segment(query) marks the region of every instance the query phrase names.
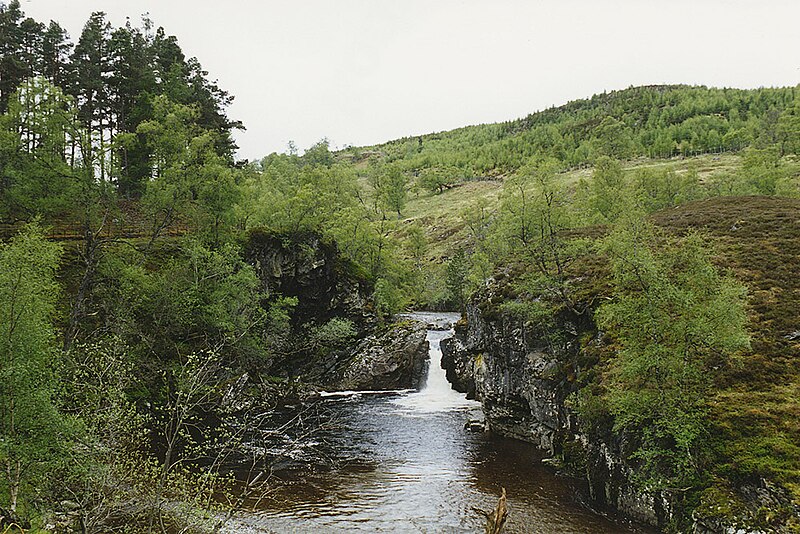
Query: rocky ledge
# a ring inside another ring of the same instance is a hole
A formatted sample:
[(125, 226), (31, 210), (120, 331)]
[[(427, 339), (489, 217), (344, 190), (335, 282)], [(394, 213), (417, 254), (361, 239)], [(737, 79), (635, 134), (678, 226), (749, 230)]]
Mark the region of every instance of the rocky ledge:
[(353, 355), (347, 358), (347, 364), (338, 383), (334, 384), (335, 389), (344, 390), (369, 390), (418, 389), (424, 380), (426, 364), (428, 357), (428, 342), (426, 338), (426, 325), (418, 321), (407, 320), (393, 324), (388, 331), (380, 335), (371, 335), (364, 339), (357, 345)]
[(645, 494), (633, 490), (631, 469), (622, 459), (623, 443), (590, 435), (582, 429), (577, 415), (569, 406), (569, 397), (576, 389), (571, 365), (579, 348), (579, 338), (592, 328), (586, 317), (564, 311), (557, 319), (562, 336), (556, 346), (552, 338), (511, 314), (492, 309), (491, 313), (476, 300), (468, 306), (465, 320), (456, 325), (455, 337), (442, 341), (442, 365), (455, 388), (482, 402), (488, 428), (497, 433), (535, 444), (552, 458), (559, 458), (573, 473), (585, 476), (589, 483), (589, 497), (593, 506), (601, 509), (620, 512), (630, 518), (651, 525), (665, 525), (671, 518), (669, 503), (659, 494)]
[(256, 230), (251, 233), (245, 248), (245, 258), (255, 269), (262, 283), (266, 308), (280, 299), (290, 298), (296, 301), (289, 312), (289, 325), (282, 346), (276, 346), (272, 360), (261, 364), (258, 374), (312, 385), (324, 390), (388, 390), (417, 388), (421, 384), (428, 355), (428, 348), (424, 323), (402, 318), (393, 322), (378, 315), (373, 301), (371, 284), (360, 275), (358, 268), (341, 255), (334, 244), (313, 233), (279, 234)]
[[(578, 376), (593, 366), (585, 353), (586, 347), (602, 343), (602, 334), (597, 331), (589, 313), (558, 312), (550, 331), (546, 332), (497, 306), (500, 289), (495, 280), (467, 306), (466, 318), (456, 324), (454, 337), (442, 341), (442, 366), (454, 388), (482, 402), (488, 430), (538, 445), (550, 458), (544, 462), (566, 467), (567, 472), (587, 480), (590, 504), (598, 509), (621, 514), (638, 522), (664, 529), (674, 522), (677, 512), (675, 495), (664, 492), (639, 491), (634, 483), (635, 467), (628, 462), (631, 445), (629, 437), (611, 432), (610, 421), (605, 428), (591, 427), (582, 421), (572, 407), (572, 394), (578, 390)], [(787, 513), (800, 516), (800, 512), (783, 490), (762, 480), (736, 488), (736, 495), (720, 498), (720, 505), (695, 509), (690, 532), (698, 534), (741, 534), (791, 531), (747, 527), (749, 520), (765, 510), (788, 509)], [(719, 508), (729, 509), (733, 501), (746, 503), (742, 510), (721, 514)], [(551, 336), (554, 328), (559, 336)]]

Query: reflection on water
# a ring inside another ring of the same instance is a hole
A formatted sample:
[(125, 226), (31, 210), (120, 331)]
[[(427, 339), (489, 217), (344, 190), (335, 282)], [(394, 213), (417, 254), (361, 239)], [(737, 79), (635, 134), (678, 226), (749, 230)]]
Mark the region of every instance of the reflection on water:
[(430, 330), (431, 363), (427, 386), (420, 392), (335, 396), (325, 397), (317, 402), (312, 416), (318, 429), (305, 443), (295, 438), (298, 449), (307, 451), (300, 461), (285, 463), (273, 476), (275, 490), (252, 511), (238, 516), (227, 532), (436, 532), (482, 532), (483, 519), (474, 509), (490, 510), (496, 503), (501, 487), (507, 488), (510, 513), (505, 533), (599, 533), (638, 532), (634, 528), (614, 523), (579, 505), (579, 488), (574, 482), (554, 475), (542, 467), (536, 450), (528, 444), (463, 430), (466, 420), (479, 414), (479, 405), (450, 390), (439, 364), (439, 341), (452, 332)]

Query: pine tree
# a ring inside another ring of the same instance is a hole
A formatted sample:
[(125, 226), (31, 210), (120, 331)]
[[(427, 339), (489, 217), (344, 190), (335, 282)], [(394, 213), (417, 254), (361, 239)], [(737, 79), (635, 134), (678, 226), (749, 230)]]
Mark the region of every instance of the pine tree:
[(9, 4), (0, 3), (0, 112), (4, 113), (7, 109), (9, 98), (24, 78), (26, 69), (22, 55), (21, 44), (23, 40), (23, 32), (21, 26), (23, 15), (18, 0), (12, 0)]
[(67, 83), (68, 67), (69, 55), (72, 48), (67, 32), (56, 21), (51, 21), (43, 35), (41, 46), (42, 53), (41, 62), (41, 74), (52, 84), (64, 88)]
[[(128, 22), (125, 27), (116, 29), (112, 34), (109, 45), (110, 50), (111, 74), (109, 81), (112, 114), (114, 121), (115, 134), (135, 132), (141, 122), (150, 118), (152, 111), (150, 96), (157, 93), (156, 76), (154, 70), (154, 53), (152, 45), (146, 33), (152, 24), (146, 17), (143, 21), (144, 31), (134, 27)], [(119, 173), (117, 184), (121, 196), (138, 198), (143, 193), (146, 180), (149, 175), (149, 151), (137, 137), (131, 137), (129, 142), (116, 147), (115, 155)]]
[(89, 161), (96, 162), (100, 180), (105, 180), (108, 168), (105, 151), (111, 139), (108, 130), (111, 125), (108, 115), (110, 100), (108, 80), (111, 72), (109, 53), (109, 40), (110, 24), (106, 21), (104, 12), (93, 12), (85, 26), (71, 57), (72, 77), (69, 89), (77, 101), (79, 117), (89, 133), (90, 144), (83, 150)]

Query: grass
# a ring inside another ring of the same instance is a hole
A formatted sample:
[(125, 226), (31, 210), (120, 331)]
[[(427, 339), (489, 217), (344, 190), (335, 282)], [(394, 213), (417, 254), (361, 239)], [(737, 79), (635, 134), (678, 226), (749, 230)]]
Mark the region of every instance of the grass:
[[(464, 182), (441, 193), (431, 193), (426, 191), (410, 192), (406, 207), (403, 211), (398, 236), (404, 238), (407, 225), (420, 224), (425, 230), (429, 245), (428, 260), (439, 263), (450, 258), (457, 249), (469, 246), (470, 236), (462, 215), (465, 211), (474, 209), (479, 201), (484, 202), (488, 212), (498, 209), (503, 185), (502, 179)], [(642, 158), (625, 162), (622, 166), (626, 173), (632, 174), (641, 169), (671, 170), (679, 174), (687, 172), (691, 169), (696, 170), (701, 181), (708, 181), (719, 175), (734, 172), (740, 165), (740, 156), (730, 153), (715, 155), (703, 155), (691, 158), (651, 159)], [(581, 179), (591, 180), (593, 168), (581, 168), (559, 173), (557, 184), (568, 189), (574, 188)], [(361, 179), (362, 190), (370, 191), (365, 179)]]
[(400, 237), (404, 237), (401, 230), (408, 225), (419, 224), (425, 229), (429, 245), (427, 255), (429, 260), (440, 262), (450, 257), (457, 249), (465, 246), (470, 242), (469, 231), (462, 215), (466, 210), (474, 210), (479, 201), (485, 202), (488, 209), (495, 209), (499, 204), (499, 196), (502, 190), (502, 181), (471, 181), (439, 193), (420, 192), (418, 195), (412, 194), (403, 215)]
[(722, 370), (717, 377), (718, 390), (710, 401), (713, 427), (711, 431), (719, 443), (725, 463), (719, 468), (733, 479), (751, 479), (761, 476), (776, 480), (792, 490), (795, 501), (800, 505), (800, 334), (796, 340), (794, 335), (800, 328), (797, 311), (800, 304), (800, 200), (771, 197), (721, 197), (688, 204), (656, 215), (654, 221), (673, 232), (679, 233), (691, 228), (706, 228), (716, 247), (718, 265), (727, 269), (749, 288), (749, 331), (752, 337), (752, 349), (731, 367)]

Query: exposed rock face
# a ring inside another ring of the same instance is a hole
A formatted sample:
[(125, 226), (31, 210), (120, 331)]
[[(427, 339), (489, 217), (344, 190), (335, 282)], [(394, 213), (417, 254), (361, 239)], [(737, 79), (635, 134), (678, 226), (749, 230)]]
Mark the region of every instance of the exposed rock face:
[[(597, 332), (590, 312), (580, 315), (567, 311), (558, 312), (548, 333), (499, 308), (496, 304), (501, 288), (494, 282), (468, 305), (467, 318), (456, 325), (454, 338), (442, 341), (442, 366), (454, 388), (482, 402), (487, 425), (492, 431), (532, 443), (586, 479), (592, 506), (613, 510), (637, 521), (662, 528), (676, 518), (678, 501), (667, 492), (643, 492), (634, 485), (635, 467), (627, 461), (633, 446), (628, 436), (611, 433), (609, 424), (604, 428), (590, 428), (571, 407), (571, 395), (578, 390), (577, 379), (592, 367), (591, 359), (586, 356), (587, 348), (603, 343), (602, 333)], [(793, 505), (788, 492), (765, 481), (743, 485), (720, 499), (721, 506), (706, 506), (696, 510), (691, 531), (700, 534), (744, 534), (760, 532), (790, 532), (786, 530), (751, 526), (765, 510), (779, 510), (800, 517), (800, 506)], [(737, 510), (720, 517), (719, 508), (731, 510), (733, 501), (738, 503)]]
[(577, 364), (581, 336), (594, 331), (590, 315), (582, 316), (564, 311), (556, 318), (557, 340), (514, 316), (494, 309), (486, 314), (486, 307), (477, 304), (493, 297), (490, 293), (468, 305), (467, 320), (456, 325), (456, 336), (442, 342), (442, 365), (455, 388), (481, 401), (489, 428), (497, 433), (533, 443), (552, 456), (563, 456), (573, 469), (581, 469), (589, 483), (590, 497), (595, 506), (616, 510), (636, 520), (653, 525), (664, 525), (670, 518), (670, 504), (659, 494), (643, 494), (633, 489), (631, 468), (623, 460), (622, 451), (625, 444), (605, 436), (590, 435), (583, 429), (577, 415), (569, 406), (569, 396), (578, 389), (573, 379), (581, 370)]
[(334, 317), (346, 318), (352, 321), (361, 332), (375, 327), (377, 319), (370, 297), (371, 289), (366, 281), (356, 276), (354, 267), (340, 256), (334, 244), (324, 242), (318, 234), (308, 233), (289, 236), (258, 231), (253, 231), (245, 248), (245, 260), (255, 267), (257, 273), (263, 284), (263, 291), (270, 297), (278, 295), (298, 298), (298, 303), (291, 316), (296, 326), (310, 321), (322, 323)]
[[(555, 355), (547, 342), (520, 321), (508, 315), (500, 314), (492, 321), (485, 319), (480, 309), (474, 304), (469, 306), (466, 321), (455, 325), (456, 336), (442, 342), (442, 365), (449, 379), (459, 391), (465, 392), (481, 401), (491, 427), (502, 434), (532, 442), (553, 454), (557, 453), (557, 437), (574, 429), (575, 418), (565, 405), (565, 399), (574, 389), (563, 375), (562, 367), (565, 362)], [(575, 325), (564, 325), (566, 330), (575, 331)]]
[(426, 361), (428, 357), (428, 343), (426, 339), (426, 324), (416, 321), (405, 321), (396, 324), (387, 332), (379, 336), (372, 335), (361, 341), (356, 348), (354, 356), (350, 358), (336, 389), (349, 390), (375, 390), (419, 388), (424, 378)]
[[(340, 255), (334, 244), (324, 242), (317, 234), (279, 235), (256, 231), (251, 234), (245, 249), (245, 259), (254, 266), (268, 298), (266, 305), (278, 297), (295, 297), (298, 303), (291, 312), (291, 330), (282, 355), (278, 350), (276, 357), (261, 371), (275, 376), (297, 379), (328, 390), (382, 390), (418, 388), (422, 379), (428, 349), (424, 324), (416, 321), (402, 321), (387, 325), (380, 324), (371, 296), (371, 286), (356, 274), (358, 270)], [(319, 341), (313, 334), (334, 319), (352, 329), (343, 339)]]

